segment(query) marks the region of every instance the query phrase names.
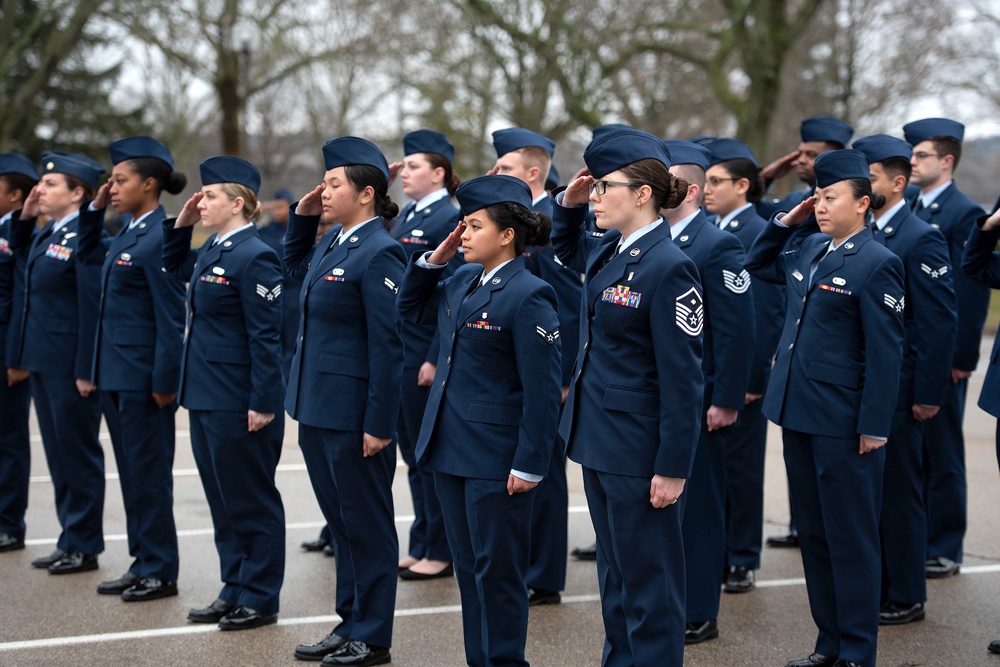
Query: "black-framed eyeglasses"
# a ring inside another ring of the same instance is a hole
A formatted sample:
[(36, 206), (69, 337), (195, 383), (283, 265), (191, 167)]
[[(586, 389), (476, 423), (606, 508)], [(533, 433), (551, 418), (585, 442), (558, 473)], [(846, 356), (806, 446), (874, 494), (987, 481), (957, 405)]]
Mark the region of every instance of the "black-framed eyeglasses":
[(588, 189), (591, 194), (596, 194), (600, 196), (605, 194), (609, 186), (640, 187), (647, 184), (639, 182), (619, 182), (603, 180), (595, 180), (588, 185)]
[(939, 154), (935, 153), (931, 153), (920, 151), (922, 152), (917, 152), (913, 153), (913, 157), (918, 161), (922, 161), (930, 157), (939, 157)]
[(713, 177), (708, 177), (706, 180), (706, 184), (712, 186), (713, 188), (717, 187), (724, 182), (735, 182), (741, 179), (732, 177), (727, 178)]

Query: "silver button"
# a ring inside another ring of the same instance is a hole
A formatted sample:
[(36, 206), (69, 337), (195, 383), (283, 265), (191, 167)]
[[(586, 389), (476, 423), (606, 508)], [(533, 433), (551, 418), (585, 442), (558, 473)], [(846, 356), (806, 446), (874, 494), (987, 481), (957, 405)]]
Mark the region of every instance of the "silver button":
[(797, 319), (795, 324), (797, 325), (795, 326), (799, 326), (799, 325), (801, 321), (801, 319)]
[(442, 382), (442, 387), (443, 389), (446, 385), (446, 382), (448, 381), (444, 380)]
[(807, 298), (805, 295), (802, 300), (804, 304), (806, 302)]
[(789, 350), (792, 350), (794, 347), (794, 343), (791, 343), (789, 346)]
[(446, 363), (449, 365), (450, 365), (451, 361), (451, 357), (450, 355), (447, 359)]

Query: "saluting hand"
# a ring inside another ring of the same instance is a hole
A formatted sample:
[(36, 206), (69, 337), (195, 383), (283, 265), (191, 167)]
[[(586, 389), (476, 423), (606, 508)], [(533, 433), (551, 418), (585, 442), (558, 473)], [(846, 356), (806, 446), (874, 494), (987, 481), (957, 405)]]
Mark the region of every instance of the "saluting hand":
[(194, 226), (200, 220), (200, 214), (197, 207), (204, 196), (202, 192), (196, 192), (184, 205), (180, 213), (175, 220), (174, 227), (176, 229)]
[(792, 170), (794, 161), (801, 155), (800, 151), (796, 150), (772, 162), (760, 170), (760, 176), (765, 179), (770, 180), (776, 180), (782, 178)]
[(109, 180), (99, 188), (93, 202), (93, 207), (98, 210), (106, 208), (110, 202), (110, 195), (111, 183)]
[(862, 455), (876, 450), (883, 446), (888, 442), (884, 439), (880, 440), (861, 435), (860, 438), (860, 442), (859, 453)]
[(76, 387), (81, 397), (86, 398), (96, 389), (96, 385), (86, 379), (81, 379), (79, 378), (75, 380)]
[(783, 217), (781, 218), (780, 222), (787, 227), (793, 227), (805, 222), (815, 209), (816, 201), (814, 197), (811, 196), (806, 198)]
[(462, 244), (462, 236), (465, 230), (465, 222), (459, 221), (455, 228), (441, 243), (432, 253), (426, 261), (430, 264), (435, 265), (443, 265), (448, 263), (455, 255), (458, 249)]
[(563, 192), (562, 205), (566, 207), (573, 207), (583, 205), (589, 203), (589, 186), (596, 180), (588, 174), (573, 179), (568, 185), (565, 191)]
[(539, 482), (529, 482), (518, 477), (510, 473), (509, 475), (507, 487), (508, 493), (511, 496), (517, 493), (521, 493), (529, 491), (537, 486)]
[(36, 218), (40, 213), (40, 206), (39, 202), (40, 198), (40, 193), (37, 186), (34, 186), (31, 190), (22, 207), (22, 217), (27, 218)]
[(389, 173), (388, 186), (391, 187), (394, 181), (403, 167), (403, 161), (398, 161), (388, 165)]
[(663, 508), (676, 503), (683, 491), (686, 480), (682, 478), (672, 478), (660, 475), (654, 475), (651, 481), (650, 492), (650, 501), (653, 507), (658, 509)]
[(376, 455), (392, 442), (392, 438), (379, 438), (364, 432), (363, 437), (363, 456), (368, 457)]
[(324, 186), (321, 184), (301, 198), (296, 207), (296, 211), (299, 215), (306, 216), (317, 216), (322, 214), (322, 202), (321, 198)]
[(248, 410), (248, 431), (253, 432), (259, 431), (268, 425), (275, 418), (275, 413), (260, 413), (252, 410)]

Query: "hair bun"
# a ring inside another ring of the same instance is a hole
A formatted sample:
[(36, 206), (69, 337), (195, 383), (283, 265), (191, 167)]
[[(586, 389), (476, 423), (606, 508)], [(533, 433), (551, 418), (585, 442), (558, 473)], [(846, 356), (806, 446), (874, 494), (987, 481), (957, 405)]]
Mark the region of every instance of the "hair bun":
[(165, 190), (169, 193), (175, 195), (181, 193), (185, 188), (187, 186), (188, 180), (185, 174), (181, 172), (173, 171), (172, 170), (165, 186)]

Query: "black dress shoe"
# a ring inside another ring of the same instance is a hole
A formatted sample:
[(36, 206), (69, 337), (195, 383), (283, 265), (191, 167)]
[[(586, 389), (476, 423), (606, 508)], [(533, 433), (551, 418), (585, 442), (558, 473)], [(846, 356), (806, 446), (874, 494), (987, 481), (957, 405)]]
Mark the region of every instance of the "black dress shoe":
[(25, 547), (24, 539), (15, 537), (5, 533), (0, 533), (0, 552), (4, 552), (17, 550), (26, 548)]
[(839, 660), (833, 664), (833, 667), (860, 667), (859, 664), (849, 660)]
[(988, 647), (988, 652), (995, 654), (1000, 654), (1000, 640), (992, 640)]
[(219, 628), (222, 630), (244, 630), (253, 629), (276, 623), (278, 619), (278, 614), (264, 614), (248, 607), (238, 606), (231, 611), (219, 620)]
[(728, 593), (743, 593), (752, 591), (755, 587), (755, 575), (753, 570), (742, 566), (730, 567), (724, 582), (724, 590)]
[(799, 538), (797, 532), (790, 532), (783, 535), (777, 535), (771, 536), (766, 539), (766, 546), (774, 548), (799, 548)]
[(925, 616), (924, 604), (920, 603), (912, 605), (898, 605), (890, 603), (882, 608), (879, 615), (879, 625), (895, 625), (904, 624), (917, 621), (924, 620)]
[(120, 595), (126, 590), (139, 583), (140, 578), (130, 571), (127, 572), (118, 579), (99, 583), (96, 590), (98, 594), (107, 595)]
[(68, 553), (60, 549), (57, 549), (47, 556), (41, 557), (34, 560), (31, 562), (32, 567), (42, 569), (47, 569), (54, 563), (60, 560), (66, 556)]
[(309, 661), (320, 661), (327, 655), (334, 652), (348, 640), (337, 635), (333, 631), (320, 642), (313, 644), (301, 644), (297, 646), (294, 652), (294, 657), (300, 660)]
[(98, 560), (96, 555), (90, 555), (79, 552), (69, 552), (62, 558), (51, 564), (48, 568), (49, 574), (71, 574), (98, 569)]
[(373, 646), (360, 641), (350, 640), (341, 645), (338, 649), (323, 658), (321, 665), (360, 666), (365, 666), (385, 664), (391, 661), (390, 653), (388, 648)]
[(399, 571), (399, 578), (403, 580), (416, 581), (450, 577), (454, 575), (454, 568), (453, 564), (449, 564), (438, 572), (430, 574), (421, 573), (408, 569)]
[(175, 581), (165, 581), (153, 578), (142, 578), (138, 583), (124, 591), (121, 596), (124, 602), (149, 601), (178, 595), (177, 585)]
[(329, 557), (335, 557), (335, 552), (334, 548), (332, 544), (328, 544), (323, 548), (323, 552), (324, 556)]
[(712, 620), (700, 623), (686, 623), (685, 644), (687, 645), (700, 643), (712, 639), (718, 638), (719, 634), (716, 618)]
[(528, 602), (529, 606), (534, 606), (556, 604), (561, 604), (561, 595), (559, 591), (551, 591), (539, 589), (533, 589), (529, 588), (529, 595)]
[(307, 552), (313, 552), (322, 551), (330, 544), (329, 541), (322, 538), (308, 541), (303, 541), (300, 545), (301, 549)]
[(575, 547), (571, 552), (571, 556), (577, 560), (592, 561), (596, 561), (596, 554), (597, 546), (596, 548), (596, 542), (588, 546), (580, 547)]
[(217, 623), (230, 612), (236, 608), (236, 605), (224, 601), (220, 599), (217, 599), (207, 607), (191, 609), (186, 620), (197, 623)]
[(960, 564), (946, 557), (935, 557), (927, 560), (926, 565), (926, 577), (930, 579), (946, 578), (956, 575), (960, 573)]
[(818, 653), (814, 653), (806, 658), (788, 662), (785, 667), (833, 667), (838, 660), (833, 657), (828, 657)]

